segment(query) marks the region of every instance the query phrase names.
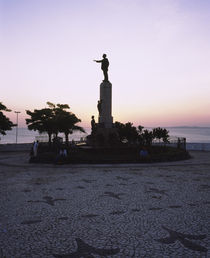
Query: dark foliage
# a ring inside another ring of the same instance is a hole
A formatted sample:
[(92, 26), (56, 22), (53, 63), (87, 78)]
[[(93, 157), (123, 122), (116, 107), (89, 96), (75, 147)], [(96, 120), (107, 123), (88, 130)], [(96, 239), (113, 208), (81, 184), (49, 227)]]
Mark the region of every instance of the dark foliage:
[(57, 105), (50, 102), (47, 102), (48, 108), (39, 109), (36, 109), (33, 111), (26, 110), (26, 113), (31, 117), (27, 119), (26, 118), (26, 122), (29, 130), (35, 130), (39, 131), (39, 133), (47, 132), (47, 133), (49, 137), (49, 140), (50, 144), (52, 140), (52, 136), (53, 134), (57, 138), (59, 132), (65, 134), (65, 139), (67, 144), (68, 142), (68, 135), (73, 133), (73, 131), (79, 130), (77, 131), (85, 132), (83, 128), (79, 126), (75, 125), (80, 122), (82, 121), (78, 118), (77, 118), (75, 114), (69, 111), (70, 107), (66, 104), (57, 104)]
[(169, 131), (168, 131), (164, 128), (157, 127), (159, 128), (154, 128), (152, 131), (153, 137), (154, 139), (158, 139), (160, 142), (161, 138), (162, 140), (165, 144), (169, 142), (168, 140), (169, 136)]
[(11, 128), (15, 126), (17, 126), (11, 122), (9, 118), (5, 116), (3, 112), (9, 112), (12, 110), (9, 110), (6, 106), (1, 103), (3, 102), (0, 102), (0, 134), (5, 135), (6, 135), (6, 131), (13, 129)]
[[(80, 164), (85, 163), (90, 164), (111, 163), (145, 163), (162, 162), (182, 160), (190, 158), (189, 153), (183, 150), (175, 148), (163, 146), (151, 146), (147, 148), (148, 155), (143, 157), (140, 154), (142, 147), (129, 147), (123, 146), (125, 147), (105, 148), (84, 148), (80, 147), (68, 148), (68, 152), (69, 154), (67, 158), (64, 162), (59, 164), (73, 163), (77, 164), (76, 163)], [(31, 159), (30, 162), (47, 163), (54, 163), (56, 156), (56, 152), (51, 151), (47, 150), (47, 146), (42, 150), (40, 147), (39, 154), (37, 157)]]
[(119, 122), (115, 122), (115, 128), (119, 129), (118, 130), (119, 138), (121, 142), (125, 141), (131, 143), (135, 143), (137, 141), (138, 137), (138, 132), (135, 126), (133, 126), (133, 124), (129, 122), (125, 124)]
[(119, 136), (119, 140), (122, 142), (132, 144), (136, 144), (150, 146), (155, 139), (159, 140), (160, 143), (161, 139), (165, 144), (168, 143), (169, 133), (166, 129), (158, 127), (159, 128), (155, 128), (151, 131), (147, 130), (149, 129), (144, 129), (144, 127), (140, 125), (136, 128), (133, 124), (129, 122), (124, 124), (119, 122), (115, 122), (115, 128), (117, 128)]

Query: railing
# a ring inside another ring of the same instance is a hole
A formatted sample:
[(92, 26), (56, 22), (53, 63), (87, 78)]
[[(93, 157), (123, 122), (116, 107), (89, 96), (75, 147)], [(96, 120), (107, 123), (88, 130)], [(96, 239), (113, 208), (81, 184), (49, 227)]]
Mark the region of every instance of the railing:
[(171, 147), (182, 149), (186, 150), (186, 138), (182, 137), (171, 136), (168, 138), (168, 142), (166, 143), (162, 141), (156, 140), (153, 141), (152, 145), (170, 146)]
[(43, 142), (44, 143), (49, 141), (49, 139), (48, 135), (38, 135), (40, 136), (35, 136), (35, 140), (41, 142)]

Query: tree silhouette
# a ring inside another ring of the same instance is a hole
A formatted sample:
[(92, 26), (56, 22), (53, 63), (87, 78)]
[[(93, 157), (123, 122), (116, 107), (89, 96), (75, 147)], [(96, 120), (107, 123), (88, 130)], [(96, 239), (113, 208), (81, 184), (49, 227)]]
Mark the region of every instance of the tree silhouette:
[(124, 129), (127, 140), (131, 143), (135, 143), (138, 137), (138, 133), (136, 128), (137, 127), (133, 126), (133, 124), (129, 122), (125, 124), (125, 128)]
[(116, 121), (114, 125), (115, 125), (115, 128), (117, 128), (119, 137), (119, 139), (121, 142), (125, 139), (126, 139), (124, 132), (124, 124)]
[(0, 102), (0, 134), (5, 135), (6, 135), (6, 131), (9, 130), (11, 130), (13, 126), (16, 126), (16, 124), (13, 124), (8, 117), (7, 117), (2, 113), (5, 112), (9, 112), (12, 110), (9, 110), (6, 106), (1, 103), (3, 102)]
[(144, 139), (142, 133), (143, 135), (143, 131), (144, 127), (140, 125), (137, 127), (138, 139), (138, 141), (139, 145), (143, 145), (144, 143)]
[(68, 144), (68, 138), (69, 134), (71, 134), (75, 131), (79, 131), (85, 133), (85, 131), (82, 127), (75, 125), (80, 122), (82, 121), (76, 117), (76, 115), (71, 112), (67, 111), (69, 108), (69, 106), (68, 105), (64, 105), (56, 104), (58, 105), (54, 107), (55, 119), (55, 123), (57, 127), (57, 131), (61, 133), (64, 133), (65, 137), (66, 144)]
[(137, 143), (140, 145), (145, 145), (150, 146), (155, 138), (159, 140), (160, 142), (161, 138), (164, 143), (168, 143), (169, 135), (169, 131), (168, 131), (164, 128), (155, 128), (151, 131), (147, 130), (149, 129), (144, 129), (144, 127), (140, 125), (136, 127), (131, 124), (133, 123), (128, 122), (124, 124), (119, 122), (115, 122), (115, 128), (117, 128), (119, 137), (119, 140), (122, 142), (126, 140), (128, 142), (134, 144), (132, 143)]
[(39, 110), (37, 109), (36, 109), (33, 111), (26, 110), (26, 113), (32, 118), (27, 118), (26, 121), (27, 126), (28, 124), (28, 129), (31, 130), (37, 131), (40, 133), (42, 133), (47, 132), (47, 133), (49, 137), (49, 141), (51, 144), (52, 134), (55, 133), (54, 127), (53, 114), (52, 110), (49, 108), (44, 108)]
[(138, 133), (136, 127), (130, 122), (128, 122), (124, 124), (119, 122), (115, 122), (115, 128), (119, 129), (118, 130), (119, 137), (120, 141), (126, 140), (127, 141), (130, 143), (133, 143), (137, 141), (138, 137)]
[(40, 133), (47, 132), (47, 133), (49, 137), (49, 141), (51, 144), (51, 140), (53, 133), (57, 138), (58, 133), (64, 133), (65, 135), (66, 143), (68, 143), (68, 135), (72, 133), (77, 130), (82, 131), (80, 132), (85, 132), (83, 128), (79, 126), (75, 125), (79, 122), (81, 122), (81, 120), (76, 117), (76, 115), (69, 111), (70, 107), (66, 104), (56, 104), (49, 102), (47, 102), (48, 108), (44, 108), (39, 110), (36, 109), (33, 111), (26, 110), (26, 112), (31, 118), (26, 119), (26, 122), (29, 130), (38, 130)]
[(162, 139), (164, 143), (168, 143), (169, 134), (169, 130), (168, 132), (165, 128), (163, 128), (157, 127), (159, 128), (154, 128), (152, 131), (154, 138), (158, 139), (160, 143), (161, 138)]
[(150, 146), (152, 143), (154, 137), (152, 131), (150, 131), (146, 129), (145, 129), (142, 134), (144, 144), (148, 146)]

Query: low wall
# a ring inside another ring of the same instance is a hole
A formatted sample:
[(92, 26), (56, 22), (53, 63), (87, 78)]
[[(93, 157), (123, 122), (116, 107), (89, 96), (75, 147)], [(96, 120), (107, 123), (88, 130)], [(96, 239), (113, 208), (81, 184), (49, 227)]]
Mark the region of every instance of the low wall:
[[(0, 152), (23, 151), (30, 151), (31, 147), (32, 147), (32, 143), (22, 143), (18, 144), (0, 144)], [(186, 149), (190, 151), (191, 150), (208, 151), (210, 151), (210, 143), (186, 143)], [(173, 144), (168, 145), (172, 147), (173, 147)], [(175, 144), (174, 147), (176, 147)]]
[(210, 151), (210, 143), (186, 143), (186, 149), (189, 150), (195, 150), (206, 151)]
[(21, 144), (0, 144), (0, 152), (10, 152), (15, 151), (13, 152), (18, 151), (30, 151), (30, 150), (32, 146), (32, 144), (30, 143), (25, 143)]

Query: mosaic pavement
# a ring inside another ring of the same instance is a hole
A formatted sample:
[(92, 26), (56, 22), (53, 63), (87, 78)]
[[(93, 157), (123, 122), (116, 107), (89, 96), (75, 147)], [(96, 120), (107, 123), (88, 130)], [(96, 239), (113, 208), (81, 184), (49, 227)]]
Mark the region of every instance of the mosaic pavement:
[(149, 165), (141, 167), (135, 166), (120, 167), (112, 166), (88, 166), (84, 167), (70, 166), (60, 166), (56, 167), (44, 166), (0, 166), (0, 257), (47, 257), (67, 258), (72, 257), (152, 257), (210, 257), (210, 228), (209, 224), (210, 204), (210, 165), (206, 164), (202, 165), (184, 164), (186, 165), (172, 166), (163, 165), (154, 167)]

